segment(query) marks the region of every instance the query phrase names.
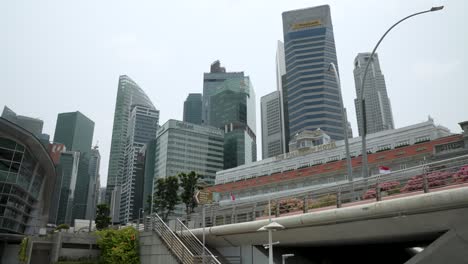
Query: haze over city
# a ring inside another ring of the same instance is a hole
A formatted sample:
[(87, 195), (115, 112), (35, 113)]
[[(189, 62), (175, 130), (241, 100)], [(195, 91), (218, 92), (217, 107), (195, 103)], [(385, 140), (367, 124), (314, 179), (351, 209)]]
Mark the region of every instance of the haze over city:
[[(355, 137), (357, 128), (354, 106), (355, 92), (353, 74), (353, 61), (358, 52), (369, 52), (386, 28), (399, 18), (434, 5), (446, 5), (443, 12), (422, 16), (408, 22), (390, 34), (381, 46), (378, 52), (392, 106), (396, 128), (424, 121), (429, 114), (436, 122), (458, 133), (457, 122), (464, 119), (468, 109), (464, 100), (468, 95), (466, 74), (468, 37), (461, 26), (468, 24), (465, 14), (467, 7), (466, 1), (387, 1), (383, 3), (376, 1), (296, 1), (176, 1), (164, 2), (82, 1), (73, 3), (60, 1), (5, 1), (0, 4), (0, 8), (7, 11), (0, 19), (3, 26), (0, 30), (4, 40), (0, 44), (0, 70), (3, 82), (1, 90), (10, 95), (0, 97), (0, 106), (7, 105), (20, 114), (44, 119), (44, 132), (53, 136), (57, 114), (61, 112), (81, 111), (96, 123), (93, 144), (98, 143), (102, 157), (101, 171), (101, 184), (105, 186), (107, 171), (118, 75), (127, 74), (143, 88), (160, 112), (160, 125), (169, 119), (182, 119), (183, 102), (188, 93), (202, 92), (204, 72), (208, 72), (210, 64), (218, 58), (228, 71), (243, 71), (250, 77), (256, 93), (257, 109), (257, 131), (260, 132), (259, 97), (276, 90), (275, 71), (276, 40), (282, 40), (281, 12), (323, 4), (330, 4), (344, 101)], [(259, 132), (257, 137), (258, 155), (261, 159), (261, 138)]]

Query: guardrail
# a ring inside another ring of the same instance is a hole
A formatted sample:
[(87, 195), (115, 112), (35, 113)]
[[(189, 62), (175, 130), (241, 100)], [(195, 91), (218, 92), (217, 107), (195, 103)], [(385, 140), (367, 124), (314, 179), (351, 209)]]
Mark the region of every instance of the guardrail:
[[(234, 201), (228, 205), (216, 203), (205, 207), (205, 223), (207, 227), (251, 221), (268, 217), (268, 205), (270, 200), (272, 217), (276, 217), (324, 210), (334, 208), (348, 207), (354, 205), (396, 198), (463, 186), (468, 186), (468, 154), (463, 156), (425, 164), (387, 174), (382, 174), (354, 180), (353, 182), (344, 182), (322, 186), (312, 186), (306, 190), (292, 191), (287, 194), (280, 194), (272, 193), (257, 197), (255, 201), (240, 202)], [(200, 214), (192, 214), (190, 227), (201, 228), (202, 218)]]
[[(175, 232), (183, 242), (191, 251), (194, 255), (201, 256), (204, 261), (203, 263), (210, 264), (221, 264), (217, 257), (213, 255), (209, 249), (204, 246), (202, 242), (182, 223), (178, 218), (175, 223)], [(229, 263), (224, 261), (223, 263)]]
[(150, 229), (156, 232), (159, 236), (164, 242), (167, 246), (170, 251), (177, 257), (182, 264), (189, 264), (202, 263), (200, 257), (193, 254), (184, 244), (179, 238), (165, 223), (157, 214), (152, 214), (149, 218), (145, 229)]

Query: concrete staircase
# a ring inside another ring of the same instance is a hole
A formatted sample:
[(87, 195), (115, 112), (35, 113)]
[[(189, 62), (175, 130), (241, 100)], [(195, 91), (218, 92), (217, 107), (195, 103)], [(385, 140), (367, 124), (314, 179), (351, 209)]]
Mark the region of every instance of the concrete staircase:
[(140, 249), (140, 262), (143, 264), (178, 264), (180, 263), (177, 259), (171, 252), (166, 245), (155, 232), (151, 231), (144, 231), (140, 233), (140, 237), (139, 241)]

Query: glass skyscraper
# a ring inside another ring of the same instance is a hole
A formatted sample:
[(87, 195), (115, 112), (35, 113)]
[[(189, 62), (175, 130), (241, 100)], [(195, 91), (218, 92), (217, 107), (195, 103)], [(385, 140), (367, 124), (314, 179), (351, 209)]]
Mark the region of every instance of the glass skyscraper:
[[(365, 106), (367, 134), (374, 133), (395, 128), (394, 124), (390, 101), (388, 97), (384, 76), (381, 70), (378, 55), (374, 54), (369, 66), (368, 72), (366, 76), (364, 97), (365, 101)], [(361, 96), (362, 80), (365, 68), (370, 58), (370, 53), (359, 53), (356, 57), (354, 63), (354, 74), (356, 93), (355, 106), (357, 117), (359, 135), (362, 135), (362, 127), (361, 104), (359, 100)]]
[(289, 138), (304, 130), (315, 130), (319, 128), (324, 131), (335, 140), (340, 140), (344, 138), (343, 132), (342, 117), (340, 106), (340, 93), (333, 73), (326, 70), (331, 62), (337, 64), (336, 50), (334, 40), (333, 29), (329, 6), (325, 5), (311, 8), (289, 11), (283, 13), (284, 48), (286, 69), (286, 88), (284, 93), (287, 97), (287, 107), (289, 127)]
[(138, 218), (138, 210), (143, 207), (143, 203), (142, 199), (143, 195), (144, 169), (142, 166), (144, 163), (144, 153), (140, 152), (150, 141), (156, 138), (156, 133), (158, 128), (159, 116), (159, 111), (148, 107), (138, 105), (134, 105), (131, 109), (128, 130), (128, 136), (126, 148), (124, 174), (124, 180), (122, 186), (122, 190), (120, 208), (120, 216), (121, 222), (125, 223)]
[(255, 104), (255, 92), (248, 76), (244, 76), (243, 72), (226, 73), (225, 69), (217, 61), (212, 64), (210, 73), (205, 73), (204, 77), (203, 112), (206, 118), (205, 124), (211, 126), (224, 130), (225, 134), (224, 151), (224, 169), (227, 169), (256, 161), (256, 127)]
[(131, 107), (134, 105), (138, 105), (146, 107), (153, 110), (156, 110), (152, 102), (141, 88), (131, 79), (125, 75), (119, 76), (118, 89), (114, 117), (111, 145), (106, 192), (106, 200), (110, 205), (111, 195), (115, 186), (120, 186), (124, 183), (125, 159), (130, 115)]
[(91, 147), (94, 130), (94, 122), (78, 111), (77, 112), (61, 113), (58, 115), (54, 137), (54, 142), (64, 144), (67, 151), (75, 151), (80, 153), (74, 199), (72, 209), (72, 219), (85, 219), (86, 217), (90, 179), (89, 168), (89, 163), (91, 155)]
[(72, 225), (72, 212), (74, 200), (76, 189), (76, 184), (78, 172), (80, 156), (80, 152), (71, 151), (61, 152), (60, 161), (57, 168), (57, 176), (56, 189), (55, 191), (58, 195), (58, 201), (57, 212), (56, 217), (54, 223), (58, 225), (61, 224), (65, 224)]
[(202, 94), (198, 93), (190, 93), (184, 103), (183, 121), (186, 122), (200, 125), (201, 123), (202, 125)]

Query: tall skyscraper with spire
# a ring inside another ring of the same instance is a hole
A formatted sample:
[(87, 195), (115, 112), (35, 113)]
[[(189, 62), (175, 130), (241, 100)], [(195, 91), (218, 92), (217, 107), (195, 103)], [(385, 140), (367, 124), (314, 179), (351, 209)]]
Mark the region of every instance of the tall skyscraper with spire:
[(149, 98), (145, 93), (132, 79), (125, 75), (119, 77), (118, 87), (114, 117), (111, 145), (106, 192), (106, 202), (114, 206), (110, 210), (114, 213), (113, 218), (114, 223), (118, 221), (114, 216), (119, 215), (120, 205), (118, 203), (120, 199), (114, 199), (111, 204), (111, 197), (113, 192), (116, 187), (120, 189), (125, 180), (126, 162), (127, 144), (132, 107), (136, 105), (147, 108), (150, 110), (157, 110)]
[[(374, 133), (395, 128), (394, 124), (390, 101), (387, 92), (384, 76), (381, 70), (378, 55), (374, 54), (369, 66), (368, 72), (366, 76), (364, 93), (367, 134)], [(370, 53), (359, 53), (354, 60), (354, 74), (356, 93), (355, 105), (359, 135), (362, 135), (362, 118), (359, 99), (361, 96), (362, 81), (365, 68), (370, 59)]]
[(344, 138), (341, 109), (340, 108), (340, 92), (333, 73), (327, 71), (330, 63), (337, 65), (337, 60), (330, 9), (328, 5), (284, 12), (282, 15), (283, 19), (284, 46), (286, 77), (284, 95), (287, 99), (287, 106), (289, 129), (289, 138), (304, 130), (315, 130), (319, 128), (327, 133), (332, 139), (339, 140)]

